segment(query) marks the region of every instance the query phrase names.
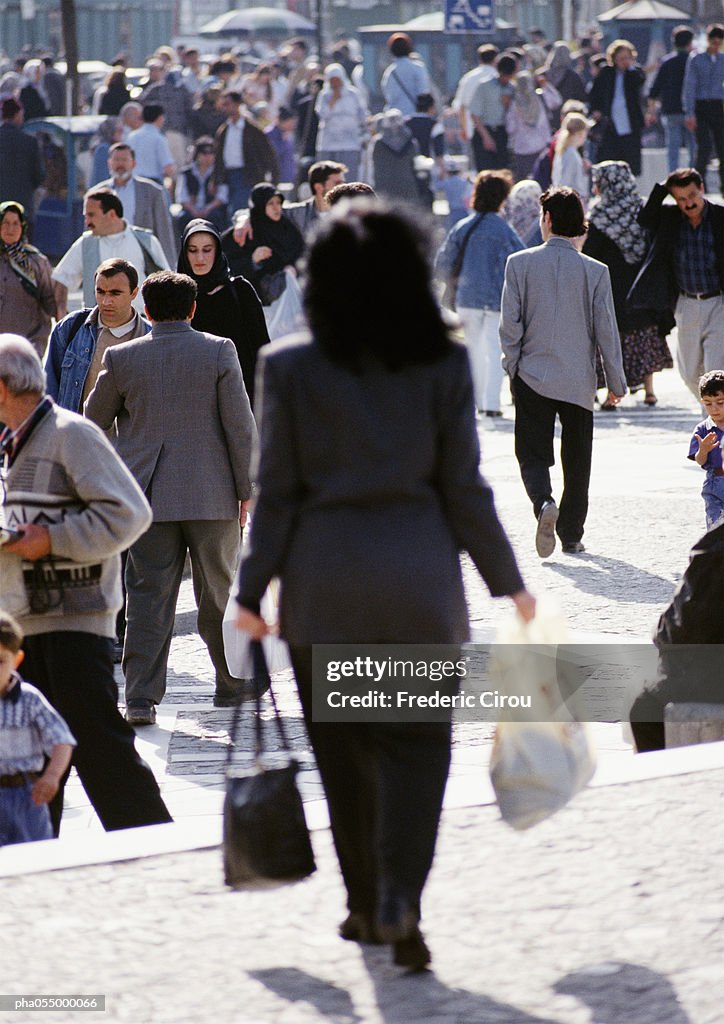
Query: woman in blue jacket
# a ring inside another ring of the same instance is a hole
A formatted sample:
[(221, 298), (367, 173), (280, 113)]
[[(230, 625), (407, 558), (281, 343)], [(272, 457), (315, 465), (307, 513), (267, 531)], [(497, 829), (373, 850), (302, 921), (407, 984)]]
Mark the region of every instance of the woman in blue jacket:
[(439, 277), (448, 277), (463, 253), (455, 299), (471, 364), (476, 408), (490, 417), (501, 416), (500, 395), (503, 376), (499, 338), (500, 303), (506, 262), (509, 255), (526, 247), (499, 212), (512, 188), (512, 176), (508, 170), (481, 171), (475, 182), (472, 205), (475, 212), (452, 228), (436, 257), (436, 271)]

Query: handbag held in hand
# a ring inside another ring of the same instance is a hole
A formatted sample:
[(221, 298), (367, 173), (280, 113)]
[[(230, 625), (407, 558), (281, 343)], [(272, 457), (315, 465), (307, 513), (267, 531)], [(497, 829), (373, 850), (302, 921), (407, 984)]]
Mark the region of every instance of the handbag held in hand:
[(258, 641), (252, 641), (256, 695), (255, 722), (255, 766), (247, 770), (235, 769), (232, 764), (233, 750), (239, 723), (240, 705), (235, 708), (229, 751), (227, 756), (226, 789), (223, 817), (223, 858), (225, 883), (235, 889), (272, 887), (302, 880), (317, 870), (301, 799), (295, 780), (298, 769), (298, 763), (290, 757), (287, 765), (280, 768), (265, 768), (262, 763), (263, 743), (261, 708), (261, 692), (267, 686), (271, 695), (277, 727), (284, 751), (289, 754), (289, 745), (273, 692), (262, 646)]

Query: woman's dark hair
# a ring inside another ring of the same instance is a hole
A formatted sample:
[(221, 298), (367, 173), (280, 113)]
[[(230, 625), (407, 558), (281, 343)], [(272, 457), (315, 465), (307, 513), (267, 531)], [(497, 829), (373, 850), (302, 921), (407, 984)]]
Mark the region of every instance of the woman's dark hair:
[(497, 212), (508, 196), (513, 186), (513, 179), (509, 170), (486, 170), (479, 173), (475, 181), (472, 204), (475, 211), (480, 213)]
[(427, 254), (431, 249), (429, 237), (407, 216), (390, 210), (375, 200), (357, 199), (334, 210), (321, 229), (309, 255), (305, 305), (311, 330), (317, 345), (332, 362), (359, 373), (372, 357), (390, 370), (437, 361), (449, 351), (451, 340), (431, 287), (431, 275)]
[(573, 188), (563, 186), (546, 190), (540, 197), (540, 203), (543, 213), (549, 213), (551, 220), (551, 229), (554, 235), (572, 238), (581, 237), (587, 231), (583, 204), (580, 196)]
[(198, 291), (196, 283), (190, 276), (170, 271), (161, 271), (150, 275), (142, 285), (142, 295), (147, 311), (152, 320), (158, 322), (172, 322), (185, 320), (190, 316)]

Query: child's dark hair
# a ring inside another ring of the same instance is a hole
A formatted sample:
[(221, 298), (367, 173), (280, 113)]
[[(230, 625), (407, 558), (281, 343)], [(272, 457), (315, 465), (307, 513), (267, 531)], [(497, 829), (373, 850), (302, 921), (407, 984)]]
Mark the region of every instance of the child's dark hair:
[(724, 370), (713, 370), (702, 375), (699, 381), (699, 393), (700, 397), (708, 396), (710, 397), (719, 394), (724, 394)]
[(16, 620), (7, 613), (0, 611), (0, 647), (4, 648), (10, 651), (14, 654), (18, 652), (21, 648), (24, 636), (22, 629)]

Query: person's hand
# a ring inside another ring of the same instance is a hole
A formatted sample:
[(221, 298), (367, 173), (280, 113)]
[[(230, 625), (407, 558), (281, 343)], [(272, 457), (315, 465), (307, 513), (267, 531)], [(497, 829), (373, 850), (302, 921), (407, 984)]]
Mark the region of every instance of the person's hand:
[(241, 528), (244, 528), (247, 522), (248, 518), (249, 510), (251, 503), (251, 499), (247, 499), (246, 501), (241, 502), (240, 507), (239, 521)]
[(252, 252), (252, 261), (257, 264), (270, 258), (272, 254), (271, 248), (267, 246), (259, 246)]
[(242, 248), (248, 239), (253, 239), (253, 230), (249, 219), (248, 219), (234, 227), (233, 236), (235, 243)]
[(536, 612), (536, 599), (531, 593), (524, 589), (510, 596), (511, 597), (521, 618), (527, 623), (534, 619)]
[(709, 454), (719, 443), (719, 439), (715, 431), (711, 431), (702, 438), (699, 434), (694, 436), (698, 444), (698, 449), (696, 461), (703, 465)]
[(697, 120), (695, 116), (689, 116), (685, 118), (685, 125), (688, 130), (693, 133), (697, 131)]
[(486, 130), (482, 133), (483, 146), (486, 151), (496, 151), (496, 145), (494, 140)]
[(20, 524), (16, 529), (24, 535), (19, 540), (3, 545), (3, 550), (9, 553), (16, 554), (27, 561), (35, 561), (51, 553), (51, 544), (49, 531), (47, 527), (34, 524)]
[(58, 792), (60, 778), (47, 769), (34, 783), (31, 792), (32, 802), (37, 805), (43, 805), (49, 803)]
[(235, 622), (235, 626), (239, 631), (247, 633), (252, 640), (260, 640), (270, 633), (270, 629), (266, 622), (260, 616), (246, 608), (239, 606)]

